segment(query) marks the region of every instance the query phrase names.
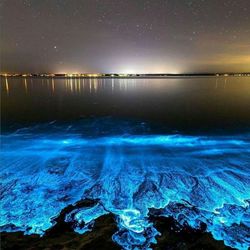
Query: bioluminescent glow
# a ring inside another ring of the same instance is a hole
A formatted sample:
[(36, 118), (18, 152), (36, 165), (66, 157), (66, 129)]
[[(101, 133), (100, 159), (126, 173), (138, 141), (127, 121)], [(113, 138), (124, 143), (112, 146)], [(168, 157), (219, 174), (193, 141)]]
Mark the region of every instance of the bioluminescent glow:
[(51, 124), (20, 130), (15, 133), (2, 135), (1, 185), (1, 231), (23, 231), (27, 234), (33, 233), (43, 235), (45, 231), (55, 224), (55, 219), (65, 207), (83, 199), (93, 199), (99, 201), (91, 207), (77, 208), (66, 215), (65, 220), (74, 222), (74, 230), (79, 233), (84, 233), (92, 229), (95, 219), (109, 212), (115, 215), (119, 231), (113, 235), (113, 240), (119, 244), (125, 249), (148, 249), (152, 243), (156, 242), (157, 231), (149, 218), (150, 214), (173, 217), (182, 225), (187, 223), (194, 228), (199, 228), (201, 223), (205, 223), (215, 239), (223, 240), (226, 245), (240, 249), (248, 249), (250, 242), (250, 179), (249, 175), (250, 159), (250, 134), (227, 136), (198, 136), (153, 134), (145, 128), (146, 124), (142, 124), (141, 128), (130, 123), (120, 123), (116, 121), (105, 126), (105, 132), (98, 122), (93, 123), (91, 128), (84, 125), (62, 126)]

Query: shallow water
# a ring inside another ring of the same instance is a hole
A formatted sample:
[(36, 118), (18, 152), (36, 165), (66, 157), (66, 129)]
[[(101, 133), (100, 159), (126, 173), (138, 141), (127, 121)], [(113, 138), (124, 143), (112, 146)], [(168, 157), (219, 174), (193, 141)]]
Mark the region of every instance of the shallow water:
[[(113, 235), (113, 240), (126, 249), (148, 249), (158, 234), (150, 219), (150, 215), (158, 216), (173, 217), (182, 225), (187, 224), (194, 228), (200, 228), (203, 223), (215, 239), (223, 240), (226, 245), (240, 249), (247, 249), (250, 243), (250, 180), (249, 176), (250, 158), (250, 133), (248, 133), (248, 103), (245, 99), (250, 96), (247, 83), (243, 81), (240, 91), (234, 84), (231, 90), (218, 94), (223, 98), (215, 103), (206, 103), (207, 108), (197, 105), (199, 112), (206, 109), (213, 110), (213, 105), (217, 105), (220, 114), (227, 114), (227, 108), (218, 106), (220, 102), (228, 104), (230, 98), (235, 97), (238, 90), (242, 98), (231, 105), (238, 111), (227, 117), (228, 130), (218, 133), (223, 128), (215, 124), (207, 127), (203, 123), (206, 119), (202, 115), (195, 118), (200, 124), (177, 124), (174, 117), (160, 119), (162, 112), (175, 111), (178, 118), (179, 104), (187, 97), (188, 89), (182, 90), (172, 93), (172, 106), (161, 107), (161, 97), (170, 98), (165, 85), (158, 92), (160, 110), (154, 114), (152, 110), (147, 110), (148, 104), (143, 97), (140, 103), (144, 109), (145, 120), (134, 119), (140, 114), (136, 107), (128, 111), (130, 118), (125, 114), (126, 109), (119, 106), (125, 100), (109, 100), (122, 109), (117, 111), (124, 118), (116, 119), (112, 116), (105, 118), (98, 117), (76, 120), (85, 103), (84, 96), (90, 103), (90, 111), (97, 116), (92, 100), (98, 99), (98, 90), (93, 94), (89, 93), (89, 99), (84, 95), (77, 99), (77, 93), (73, 94), (72, 103), (76, 97), (78, 105), (76, 110), (67, 110), (58, 114), (52, 110), (45, 113), (44, 109), (50, 107), (45, 99), (43, 103), (41, 98), (48, 94), (34, 94), (26, 99), (16, 89), (20, 83), (16, 83), (4, 94), (7, 101), (3, 106), (6, 127), (1, 136), (2, 151), (1, 160), (1, 231), (24, 231), (28, 234), (36, 233), (41, 235), (55, 224), (55, 219), (65, 207), (80, 200), (89, 199), (98, 200), (97, 204), (92, 207), (76, 209), (67, 214), (65, 220), (73, 223), (75, 232), (84, 233), (92, 229), (94, 221), (101, 216), (108, 213), (115, 215), (119, 231)], [(189, 96), (190, 103), (189, 108), (197, 106), (192, 101), (193, 95), (197, 98), (201, 95), (199, 102), (214, 95), (209, 86), (200, 84)], [(24, 109), (36, 111), (38, 105), (42, 107), (38, 113), (39, 123), (31, 113), (24, 113)], [(15, 96), (21, 95), (25, 104), (19, 105), (11, 99)], [(158, 79), (154, 89), (147, 83), (144, 92), (150, 89), (148, 95), (152, 97), (152, 91), (157, 87)], [(55, 118), (62, 116), (57, 122), (44, 123), (51, 115)], [(134, 93), (140, 101), (139, 81), (136, 85)], [(216, 120), (224, 120), (216, 113), (211, 115)], [(63, 92), (62, 100), (67, 100), (69, 93)], [(183, 114), (183, 119), (187, 122), (189, 112)], [(58, 96), (52, 95), (53, 102), (58, 102)], [(129, 95), (121, 90), (118, 95), (122, 93), (129, 99)], [(27, 103), (32, 100), (33, 105), (28, 107)], [(38, 85), (43, 89), (48, 85)], [(60, 104), (66, 108), (64, 101)], [(238, 114), (242, 119), (236, 120)], [(132, 103), (137, 98), (132, 97)], [(132, 108), (128, 102), (127, 108)], [(23, 120), (18, 118), (23, 114)], [(23, 112), (18, 114), (18, 109)], [(245, 108), (243, 113), (241, 107)]]

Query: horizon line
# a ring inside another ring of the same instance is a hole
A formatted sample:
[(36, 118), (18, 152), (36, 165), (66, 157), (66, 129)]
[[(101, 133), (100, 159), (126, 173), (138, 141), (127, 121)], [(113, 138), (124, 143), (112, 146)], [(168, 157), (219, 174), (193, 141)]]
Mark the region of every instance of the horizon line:
[(108, 76), (113, 77), (117, 77), (142, 76), (178, 76), (199, 75), (213, 75), (217, 76), (222, 75), (249, 75), (250, 71), (248, 72), (202, 72), (182, 73), (58, 73), (44, 72), (40, 73), (36, 72), (20, 72), (16, 73), (4, 72), (0, 72), (0, 76), (4, 76), (4, 77), (8, 76), (12, 76), (41, 77), (54, 77), (58, 76), (79, 77), (103, 77)]

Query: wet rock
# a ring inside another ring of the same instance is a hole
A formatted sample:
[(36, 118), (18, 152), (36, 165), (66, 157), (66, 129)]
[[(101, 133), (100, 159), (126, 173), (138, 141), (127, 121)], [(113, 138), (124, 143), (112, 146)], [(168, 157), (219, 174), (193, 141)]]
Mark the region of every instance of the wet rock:
[(202, 225), (200, 230), (192, 229), (190, 226), (186, 225), (184, 227), (180, 225), (171, 217), (167, 218), (163, 217), (151, 217), (151, 222), (152, 220), (155, 227), (161, 234), (160, 236), (157, 236), (157, 244), (151, 246), (155, 250), (213, 250), (228, 250), (233, 249), (224, 245), (223, 241), (216, 241), (210, 233), (205, 232), (206, 226)]
[(117, 231), (117, 227), (113, 216), (109, 215), (106, 215), (101, 217), (96, 220), (92, 231), (86, 233), (82, 235), (75, 233), (70, 226), (60, 222), (49, 231), (45, 236), (41, 237), (37, 235), (24, 235), (20, 232), (12, 233), (7, 233), (3, 232), (1, 235), (1, 240), (2, 244), (1, 249), (6, 250), (12, 250), (16, 249), (21, 250), (37, 250), (44, 249), (48, 250), (71, 249), (98, 250), (113, 249), (111, 250), (121, 249), (117, 244), (112, 241), (112, 235)]

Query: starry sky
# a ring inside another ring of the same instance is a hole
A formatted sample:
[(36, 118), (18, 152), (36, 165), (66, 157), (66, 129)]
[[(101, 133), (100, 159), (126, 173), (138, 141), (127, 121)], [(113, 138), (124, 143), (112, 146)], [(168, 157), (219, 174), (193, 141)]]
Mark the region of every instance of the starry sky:
[(37, 72), (74, 73), (78, 72), (129, 73), (180, 73), (203, 72), (245, 72), (250, 70), (250, 0), (0, 0), (1, 45), (1, 72)]

